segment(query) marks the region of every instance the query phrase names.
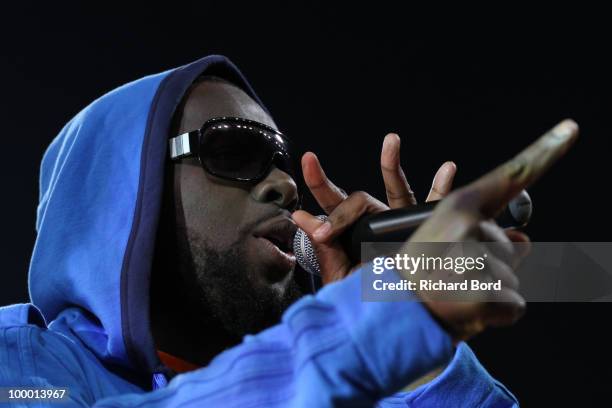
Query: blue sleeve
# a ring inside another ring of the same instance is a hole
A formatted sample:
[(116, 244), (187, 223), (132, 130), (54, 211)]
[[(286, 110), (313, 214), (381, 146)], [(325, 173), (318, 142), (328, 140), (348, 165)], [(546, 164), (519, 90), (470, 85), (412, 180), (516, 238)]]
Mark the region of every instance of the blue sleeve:
[(460, 342), (457, 347), (455, 354), (448, 366), (437, 377), (409, 392), (403, 392), (397, 393), (380, 401), (375, 407), (379, 408), (416, 407), (480, 407), (515, 408), (519, 406), (518, 400), (505, 386), (493, 378), (484, 368), (466, 343)]
[[(129, 392), (95, 401), (95, 407), (129, 407), (142, 406), (153, 407), (184, 406), (281, 406), (285, 407), (322, 406), (371, 406), (381, 399), (392, 394), (433, 369), (449, 362), (454, 352), (451, 340), (419, 302), (361, 302), (360, 270), (342, 281), (325, 287), (314, 296), (306, 296), (291, 307), (284, 315), (281, 323), (254, 336), (247, 336), (243, 343), (219, 355), (205, 368), (176, 376), (165, 388), (150, 392)], [(17, 351), (24, 358), (10, 359), (12, 367), (1, 365), (0, 382), (4, 385), (18, 382), (22, 385), (35, 385), (40, 381), (59, 386), (57, 379), (42, 379), (34, 361), (26, 367), (22, 362), (29, 359), (23, 349)], [(84, 382), (75, 368), (63, 367), (62, 374), (70, 384), (74, 407), (87, 405), (91, 398), (90, 381)], [(46, 344), (30, 344), (40, 355)], [(0, 348), (6, 349), (8, 339), (2, 338)], [(53, 369), (44, 371), (52, 377)], [(60, 363), (72, 365), (68, 360)]]

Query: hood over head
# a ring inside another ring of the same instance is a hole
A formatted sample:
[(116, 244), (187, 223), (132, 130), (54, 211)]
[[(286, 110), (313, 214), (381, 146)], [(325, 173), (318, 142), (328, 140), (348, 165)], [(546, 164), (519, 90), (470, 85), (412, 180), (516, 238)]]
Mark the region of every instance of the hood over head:
[(225, 56), (212, 55), (187, 65), (126, 84), (97, 99), (74, 117), (61, 131), (48, 148), (42, 161), (40, 173), (40, 193), (36, 224), (37, 236), (29, 271), (29, 288), (31, 300), (49, 323), (64, 310), (75, 306), (85, 311), (71, 327), (77, 336), (104, 362), (140, 372), (153, 373), (159, 363), (150, 331), (149, 312), (150, 274), (163, 188), (163, 175), (172, 116), (185, 93), (196, 78), (203, 74), (221, 77), (238, 86), (263, 106), (242, 74)]

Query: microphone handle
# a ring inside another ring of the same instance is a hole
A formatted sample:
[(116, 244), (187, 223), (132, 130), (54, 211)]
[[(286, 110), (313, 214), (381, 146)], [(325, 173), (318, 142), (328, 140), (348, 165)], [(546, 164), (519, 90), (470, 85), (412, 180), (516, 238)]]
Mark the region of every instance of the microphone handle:
[[(390, 210), (375, 214), (364, 215), (355, 224), (342, 234), (340, 240), (350, 259), (353, 263), (361, 262), (361, 242), (405, 242), (415, 231), (433, 212), (438, 202), (434, 201), (409, 207)], [(501, 228), (519, 228), (526, 225), (531, 215), (532, 207), (532, 201), (524, 189), (518, 196), (513, 199), (500, 215), (495, 220)]]

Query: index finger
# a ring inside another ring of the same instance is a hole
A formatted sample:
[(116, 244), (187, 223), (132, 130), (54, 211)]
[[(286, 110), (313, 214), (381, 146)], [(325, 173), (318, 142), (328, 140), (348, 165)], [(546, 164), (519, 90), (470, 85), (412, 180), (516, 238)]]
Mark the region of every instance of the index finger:
[(381, 153), (381, 169), (387, 197), (387, 201), (390, 208), (400, 208), (418, 204), (407, 180), (400, 163), (400, 139), (397, 134), (391, 133), (385, 137)]
[(558, 124), (513, 158), (481, 177), (464, 188), (465, 196), (470, 205), (474, 205), (484, 217), (494, 217), (521, 191), (536, 181), (558, 160), (566, 153), (578, 136), (578, 125), (570, 119), (566, 119)]

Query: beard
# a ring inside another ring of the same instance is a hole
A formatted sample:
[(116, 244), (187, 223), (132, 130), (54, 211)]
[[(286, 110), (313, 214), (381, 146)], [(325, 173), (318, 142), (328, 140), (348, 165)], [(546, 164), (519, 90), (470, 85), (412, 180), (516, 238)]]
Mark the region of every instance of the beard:
[(266, 285), (257, 277), (256, 262), (249, 262), (246, 251), (237, 243), (224, 250), (215, 249), (192, 231), (189, 232), (189, 244), (196, 282), (195, 289), (196, 302), (204, 309), (211, 319), (216, 321), (231, 335), (240, 338), (248, 334), (255, 334), (278, 323), (286, 309), (304, 294), (290, 273), (288, 282)]

